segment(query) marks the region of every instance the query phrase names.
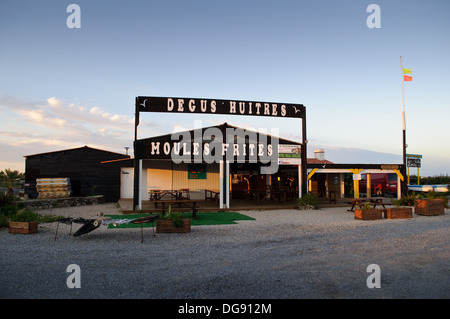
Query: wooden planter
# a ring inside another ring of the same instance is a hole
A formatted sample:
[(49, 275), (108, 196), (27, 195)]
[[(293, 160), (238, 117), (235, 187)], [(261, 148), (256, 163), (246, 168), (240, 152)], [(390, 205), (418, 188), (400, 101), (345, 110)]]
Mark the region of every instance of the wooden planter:
[(37, 233), (38, 222), (9, 222), (9, 232), (12, 233), (31, 234)]
[(388, 208), (386, 211), (386, 218), (389, 219), (403, 219), (412, 218), (412, 207), (398, 207), (394, 208)]
[(382, 219), (382, 209), (355, 209), (354, 213), (355, 219), (362, 220), (371, 220)]
[(442, 199), (423, 199), (417, 200), (418, 199), (414, 200), (415, 213), (419, 215), (431, 216), (440, 215), (444, 214), (444, 200)]
[(183, 218), (183, 226), (179, 227), (174, 226), (172, 220), (156, 220), (156, 232), (159, 233), (185, 233), (190, 232), (191, 226), (191, 220), (188, 218)]

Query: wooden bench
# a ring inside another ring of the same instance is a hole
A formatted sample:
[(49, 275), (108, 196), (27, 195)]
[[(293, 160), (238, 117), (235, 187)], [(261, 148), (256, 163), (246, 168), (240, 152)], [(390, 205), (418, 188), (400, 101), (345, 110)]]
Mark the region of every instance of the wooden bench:
[(166, 203), (167, 205), (167, 209), (169, 205), (177, 205), (180, 207), (184, 207), (189, 208), (192, 210), (193, 216), (194, 219), (198, 219), (197, 214), (198, 209), (197, 204), (197, 200), (179, 199), (175, 199), (171, 200), (158, 200), (152, 201), (156, 204), (161, 203), (162, 207), (162, 214), (164, 215), (166, 211)]

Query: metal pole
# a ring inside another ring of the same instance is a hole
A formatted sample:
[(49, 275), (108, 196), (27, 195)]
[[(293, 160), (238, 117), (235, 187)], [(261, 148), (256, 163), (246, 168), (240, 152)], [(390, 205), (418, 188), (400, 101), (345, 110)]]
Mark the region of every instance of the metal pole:
[[(406, 164), (407, 166), (406, 159), (406, 146), (407, 148), (406, 141), (406, 130), (405, 109), (404, 88), (404, 80), (402, 64), (402, 59), (400, 55), (400, 67), (401, 73), (402, 93), (403, 105), (402, 120), (403, 136), (402, 140), (403, 144), (403, 164), (404, 166), (402, 170), (402, 174), (405, 175), (406, 171)], [(406, 195), (407, 187), (405, 180), (404, 180), (402, 184), (402, 193)]]
[(138, 103), (138, 99), (136, 96), (135, 105), (135, 136), (133, 145), (134, 149), (134, 180), (133, 201), (133, 210), (136, 210), (136, 206), (138, 205), (139, 199), (140, 190), (139, 183), (139, 173), (140, 175), (139, 166), (139, 161), (136, 150), (137, 142), (137, 127), (139, 124), (139, 114)]
[(303, 106), (302, 123), (302, 143), (303, 143), (301, 151), (301, 162), (302, 170), (301, 174), (302, 182), (301, 181), (302, 187), (301, 192), (302, 196), (307, 194), (308, 190), (307, 183), (307, 143), (308, 143), (306, 133), (306, 107)]

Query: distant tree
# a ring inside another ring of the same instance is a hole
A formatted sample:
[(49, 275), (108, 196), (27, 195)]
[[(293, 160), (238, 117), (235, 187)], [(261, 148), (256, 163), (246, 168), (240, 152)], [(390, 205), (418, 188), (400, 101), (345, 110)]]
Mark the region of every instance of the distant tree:
[[(423, 177), (425, 176), (420, 176), (420, 184), (424, 185), (425, 184), (450, 184), (450, 177), (447, 173), (446, 175), (440, 174), (442, 175), (438, 175)], [(410, 179), (411, 183), (416, 184), (417, 184), (417, 176), (415, 175), (410, 175)]]
[(6, 170), (0, 172), (0, 179), (2, 186), (7, 187), (9, 192), (12, 193), (14, 187), (20, 185), (24, 178), (24, 174), (19, 172), (20, 171), (14, 170), (14, 171), (10, 169), (4, 169)]

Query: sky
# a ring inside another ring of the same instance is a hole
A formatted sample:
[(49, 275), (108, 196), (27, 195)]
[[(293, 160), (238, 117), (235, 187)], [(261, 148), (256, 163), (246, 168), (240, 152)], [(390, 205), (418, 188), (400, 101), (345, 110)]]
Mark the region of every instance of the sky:
[[(450, 116), (450, 0), (419, 1), (415, 0), (380, 1), (376, 0), (302, 1), (227, 0), (101, 1), (62, 0), (46, 1), (2, 0), (0, 4), (0, 170), (8, 168), (24, 171), (26, 155), (86, 146), (117, 152), (133, 154), (135, 96), (185, 97), (303, 104), (306, 108), (308, 158), (317, 147), (325, 150), (325, 158), (336, 163), (402, 163), (402, 114), (403, 106), (400, 56), (404, 68), (411, 68), (413, 81), (403, 83), (406, 117), (407, 153), (423, 155), (420, 176), (450, 174), (449, 120)], [(301, 120), (238, 116), (155, 113), (142, 113), (137, 138), (167, 134), (175, 131), (224, 123), (256, 130), (278, 131), (281, 137), (301, 142)], [(76, 3), (80, 8), (78, 21), (67, 7)], [(367, 8), (372, 4), (378, 5), (379, 15)], [(372, 22), (379, 22), (379, 27), (370, 28)], [(69, 28), (77, 21), (80, 28)]]

